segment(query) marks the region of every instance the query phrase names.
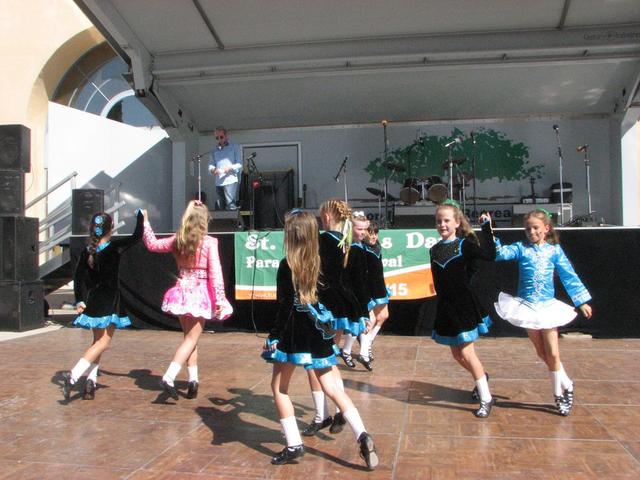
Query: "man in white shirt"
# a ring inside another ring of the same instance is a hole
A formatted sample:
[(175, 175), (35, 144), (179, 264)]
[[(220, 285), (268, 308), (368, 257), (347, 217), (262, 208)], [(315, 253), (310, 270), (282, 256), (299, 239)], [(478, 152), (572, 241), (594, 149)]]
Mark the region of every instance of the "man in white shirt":
[(229, 142), (226, 128), (220, 126), (215, 129), (215, 136), (217, 143), (216, 147), (212, 151), (208, 169), (215, 178), (216, 194), (217, 198), (216, 203), (220, 209), (233, 210), (237, 209), (236, 202), (236, 198), (239, 181), (239, 175), (243, 167), (242, 162), (242, 158), (239, 146), (233, 143)]

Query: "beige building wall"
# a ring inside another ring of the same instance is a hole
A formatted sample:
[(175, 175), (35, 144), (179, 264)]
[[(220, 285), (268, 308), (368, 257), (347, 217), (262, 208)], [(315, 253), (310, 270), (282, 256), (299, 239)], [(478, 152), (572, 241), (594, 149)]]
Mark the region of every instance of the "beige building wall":
[[(0, 124), (22, 124), (31, 129), (31, 173), (27, 174), (25, 181), (27, 202), (46, 190), (46, 179), (44, 169), (44, 150), (48, 103), (65, 73), (81, 56), (104, 40), (72, 0), (3, 0), (0, 12)], [(28, 216), (41, 217), (45, 214), (43, 206), (38, 205), (26, 212)]]

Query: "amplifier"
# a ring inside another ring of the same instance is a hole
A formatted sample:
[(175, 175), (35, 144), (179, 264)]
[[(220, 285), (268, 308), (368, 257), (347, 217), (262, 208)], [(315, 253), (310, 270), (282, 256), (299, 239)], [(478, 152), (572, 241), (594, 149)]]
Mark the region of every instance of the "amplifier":
[(535, 199), (535, 203), (533, 198), (529, 196), (525, 197), (521, 197), (521, 204), (549, 204), (550, 202), (550, 198), (548, 197), (536, 197)]

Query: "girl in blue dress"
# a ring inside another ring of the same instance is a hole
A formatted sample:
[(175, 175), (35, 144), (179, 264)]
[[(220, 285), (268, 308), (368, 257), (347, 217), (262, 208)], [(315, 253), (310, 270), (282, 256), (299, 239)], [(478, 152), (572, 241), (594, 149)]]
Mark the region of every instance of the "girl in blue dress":
[(538, 356), (544, 361), (548, 368), (552, 383), (554, 399), (559, 414), (566, 416), (570, 414), (574, 401), (574, 388), (573, 383), (566, 373), (560, 359), (558, 336), (558, 327), (565, 325), (574, 319), (577, 314), (574, 308), (554, 298), (554, 272), (556, 272), (573, 303), (587, 319), (591, 317), (592, 311), (589, 303), (591, 297), (558, 242), (558, 234), (554, 229), (549, 213), (541, 208), (525, 214), (524, 222), (527, 241), (504, 246), (496, 238), (497, 250), (496, 260), (503, 261), (516, 260), (519, 264), (519, 278), (517, 298), (501, 292), (495, 306), (497, 314), (517, 327), (525, 328)]
[(141, 238), (143, 230), (143, 215), (138, 211), (136, 228), (133, 234), (125, 238), (112, 239), (113, 221), (110, 215), (103, 212), (94, 215), (91, 220), (88, 245), (81, 253), (74, 275), (74, 292), (78, 316), (73, 325), (92, 330), (93, 336), (93, 343), (85, 352), (83, 356), (70, 371), (63, 373), (63, 396), (69, 400), (72, 388), (84, 374), (88, 373), (84, 388), (83, 398), (89, 400), (94, 398), (101, 355), (109, 346), (114, 334), (115, 330), (129, 327), (131, 323), (121, 303), (118, 281), (119, 265), (122, 252)]

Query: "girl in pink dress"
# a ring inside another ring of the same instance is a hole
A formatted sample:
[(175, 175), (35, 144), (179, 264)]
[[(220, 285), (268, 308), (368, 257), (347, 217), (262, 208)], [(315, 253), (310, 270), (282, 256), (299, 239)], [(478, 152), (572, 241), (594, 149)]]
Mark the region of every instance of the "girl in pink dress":
[(186, 362), (188, 368), (189, 378), (187, 398), (196, 398), (198, 390), (197, 349), (197, 342), (203, 330), (205, 321), (214, 319), (223, 320), (229, 317), (233, 311), (226, 298), (218, 250), (218, 240), (207, 235), (209, 216), (206, 206), (195, 199), (189, 203), (183, 215), (179, 230), (169, 238), (157, 239), (149, 223), (147, 212), (142, 211), (145, 219), (144, 226), (143, 241), (149, 251), (159, 253), (173, 252), (179, 271), (179, 277), (175, 285), (165, 293), (161, 309), (166, 312), (178, 316), (184, 335), (184, 339), (176, 351), (172, 361), (162, 379), (162, 385), (166, 393), (176, 401), (178, 396), (174, 383), (176, 376)]

